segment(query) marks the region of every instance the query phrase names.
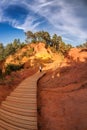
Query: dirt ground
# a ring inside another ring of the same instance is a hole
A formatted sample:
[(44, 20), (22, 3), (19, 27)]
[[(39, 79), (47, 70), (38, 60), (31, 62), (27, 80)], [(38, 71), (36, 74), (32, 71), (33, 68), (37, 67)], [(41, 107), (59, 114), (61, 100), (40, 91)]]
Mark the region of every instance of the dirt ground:
[[(87, 62), (82, 62), (76, 63), (76, 62), (74, 63), (68, 67), (64, 67), (59, 69), (54, 72), (50, 71), (41, 79), (39, 80), (38, 85), (38, 124), (39, 130), (87, 130)], [(51, 77), (53, 76), (54, 78)], [(58, 74), (59, 72), (59, 76)]]
[[(83, 51), (81, 55), (80, 54), (77, 54), (77, 59), (75, 59), (76, 57), (75, 51), (73, 54), (71, 52), (71, 56), (74, 55), (74, 59), (68, 59), (71, 60), (71, 64), (70, 62), (62, 64), (63, 65), (53, 71), (51, 70), (47, 71), (46, 75), (38, 81), (38, 85), (37, 87), (38, 93), (37, 91), (38, 105), (38, 109), (37, 107), (38, 113), (38, 130), (87, 130), (87, 58), (82, 59), (84, 55), (87, 57), (87, 52), (85, 52), (86, 54), (83, 55)], [(11, 76), (7, 76), (5, 81), (4, 84), (0, 84), (0, 103), (9, 95), (11, 91), (13, 91), (18, 84), (26, 78), (30, 76), (36, 72), (38, 70), (35, 68), (29, 69), (27, 69), (12, 73)], [(80, 58), (78, 58), (78, 55), (79, 55)]]

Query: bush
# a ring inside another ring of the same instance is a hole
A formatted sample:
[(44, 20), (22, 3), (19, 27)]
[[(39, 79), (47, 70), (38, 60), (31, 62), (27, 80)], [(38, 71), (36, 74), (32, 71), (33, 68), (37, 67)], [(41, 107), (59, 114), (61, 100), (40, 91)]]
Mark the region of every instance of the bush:
[(6, 72), (4, 73), (9, 75), (12, 71), (16, 71), (22, 69), (24, 65), (23, 64), (19, 65), (12, 64), (8, 64), (6, 67), (5, 71)]
[(68, 53), (72, 47), (73, 46), (69, 44), (65, 44), (63, 41), (60, 46), (59, 51), (61, 53), (65, 56), (69, 55), (68, 54)]

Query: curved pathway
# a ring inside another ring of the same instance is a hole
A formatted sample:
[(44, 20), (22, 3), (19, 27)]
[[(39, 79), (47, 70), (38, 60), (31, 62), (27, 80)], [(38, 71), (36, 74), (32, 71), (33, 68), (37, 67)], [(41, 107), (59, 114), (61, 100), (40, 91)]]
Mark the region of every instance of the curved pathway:
[(10, 96), (7, 97), (5, 101), (3, 101), (0, 107), (0, 130), (38, 130), (37, 125), (37, 83), (38, 79), (44, 75), (46, 73), (42, 72), (37, 72), (37, 73), (30, 77), (26, 79), (21, 83), (19, 85), (10, 95)]

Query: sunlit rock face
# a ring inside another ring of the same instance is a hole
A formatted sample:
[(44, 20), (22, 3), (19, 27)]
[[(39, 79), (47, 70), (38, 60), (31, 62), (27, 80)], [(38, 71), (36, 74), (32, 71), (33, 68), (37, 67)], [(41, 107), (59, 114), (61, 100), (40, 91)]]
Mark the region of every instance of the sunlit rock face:
[(84, 62), (87, 57), (87, 51), (80, 49), (76, 48), (72, 48), (69, 53), (69, 56), (73, 59), (71, 60), (75, 60), (77, 62), (82, 61), (80, 62)]
[(45, 49), (45, 44), (43, 43), (39, 43), (39, 44), (34, 47), (36, 48), (34, 48), (36, 53), (35, 56), (37, 58), (47, 59), (51, 58), (51, 55), (48, 53), (46, 47)]

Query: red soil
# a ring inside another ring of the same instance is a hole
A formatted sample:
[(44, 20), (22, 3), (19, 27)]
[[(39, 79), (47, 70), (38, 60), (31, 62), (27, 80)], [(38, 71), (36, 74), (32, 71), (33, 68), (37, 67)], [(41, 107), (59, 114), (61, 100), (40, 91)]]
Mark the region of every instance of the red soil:
[[(54, 71), (48, 70), (50, 71), (47, 71), (46, 75), (38, 81), (38, 126), (39, 130), (87, 130), (87, 52), (81, 52), (77, 49), (78, 50), (72, 50), (70, 53), (69, 57), (63, 62), (59, 68)], [(8, 76), (6, 82), (2, 85), (0, 85), (0, 104), (2, 100), (5, 100), (6, 96), (10, 94), (11, 91), (24, 79), (30, 76), (36, 72), (38, 70), (35, 68), (34, 68), (27, 69), (12, 73), (11, 76)], [(11, 81), (8, 79), (12, 79)]]
[[(55, 73), (51, 71), (47, 72), (47, 73), (43, 78), (39, 80), (38, 85), (38, 123), (39, 130), (87, 130), (87, 61), (85, 58), (85, 62), (83, 62), (77, 61), (79, 62), (73, 61), (71, 65), (67, 67), (63, 67), (56, 70)], [(52, 75), (54, 75), (54, 78), (52, 78)], [(59, 76), (57, 76), (58, 74), (59, 72)]]

